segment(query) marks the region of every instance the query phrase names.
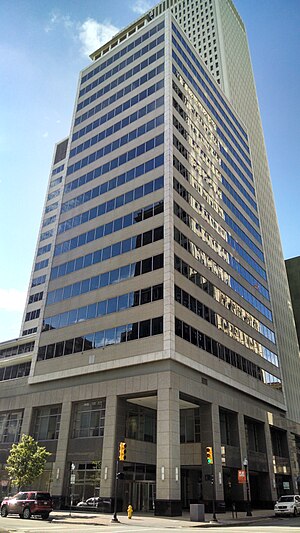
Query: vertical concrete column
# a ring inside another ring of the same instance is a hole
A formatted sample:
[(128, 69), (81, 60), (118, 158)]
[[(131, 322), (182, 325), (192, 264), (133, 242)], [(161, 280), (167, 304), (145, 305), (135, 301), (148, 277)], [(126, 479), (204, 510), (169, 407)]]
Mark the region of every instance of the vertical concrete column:
[(181, 507), (180, 468), (180, 421), (179, 398), (179, 390), (170, 386), (162, 387), (158, 388), (157, 399), (157, 469), (155, 515), (177, 516), (182, 514)]
[(287, 441), (289, 457), (290, 461), (291, 473), (293, 484), (293, 485), (292, 489), (294, 494), (298, 493), (298, 484), (297, 480), (299, 475), (299, 471), (300, 471), (297, 459), (297, 452), (296, 439), (295, 434), (290, 431), (287, 431)]
[(173, 356), (175, 349), (175, 323), (174, 319), (175, 315), (174, 288), (174, 228), (173, 185), (173, 114), (172, 91), (172, 65), (171, 42), (171, 24), (170, 13), (167, 12), (165, 22), (165, 81), (164, 99), (165, 103), (164, 122), (165, 123), (164, 140), (164, 316), (164, 334), (163, 357), (168, 358)]
[[(203, 493), (203, 498), (206, 500), (212, 500), (213, 496), (218, 501), (224, 501), (224, 494), (222, 470), (221, 441), (219, 411), (219, 406), (216, 404), (208, 404), (210, 405), (201, 406), (200, 413), (201, 440), (202, 454), (202, 471)], [(213, 447), (213, 465), (207, 464), (206, 455), (206, 447)], [(214, 486), (207, 476), (211, 476), (214, 475)]]
[(68, 443), (70, 430), (72, 403), (71, 401), (67, 401), (62, 404), (60, 427), (59, 437), (57, 444), (56, 458), (53, 467), (52, 479), (51, 488), (51, 493), (55, 496), (61, 496), (63, 493), (64, 482), (66, 475), (67, 464), (66, 463)]
[(106, 403), (105, 420), (103, 444), (100, 489), (100, 496), (108, 498), (114, 496), (115, 471), (116, 455), (116, 441), (117, 419), (117, 403), (118, 399), (116, 395), (111, 395), (106, 397)]
[(30, 433), (30, 429), (32, 417), (32, 411), (33, 411), (32, 407), (26, 407), (24, 410), (23, 414), (23, 418), (21, 428), (21, 435), (24, 434), (28, 435)]
[[(238, 425), (238, 429), (240, 448), (240, 469), (244, 469), (243, 463), (244, 459), (248, 459), (248, 454), (246, 438), (245, 424), (244, 415), (241, 413), (237, 413)], [(242, 495), (243, 498), (246, 502), (247, 496), (246, 484), (241, 484), (240, 487), (241, 487)], [(250, 491), (250, 486), (249, 489)]]
[(265, 412), (265, 419), (264, 430), (265, 434), (266, 450), (268, 466), (269, 476), (268, 483), (266, 489), (269, 493), (269, 498), (272, 502), (277, 500), (277, 495), (275, 475), (274, 469), (273, 456), (273, 450), (271, 436), (270, 428), (270, 424), (273, 420), (273, 416), (272, 413)]

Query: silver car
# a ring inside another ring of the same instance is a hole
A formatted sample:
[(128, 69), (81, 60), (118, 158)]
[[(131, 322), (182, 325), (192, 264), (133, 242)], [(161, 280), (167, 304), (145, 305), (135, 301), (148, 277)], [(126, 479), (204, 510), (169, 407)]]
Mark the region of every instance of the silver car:
[(300, 496), (298, 495), (284, 495), (286, 496), (281, 496), (275, 505), (274, 510), (276, 516), (283, 515), (290, 515), (297, 516), (300, 512)]

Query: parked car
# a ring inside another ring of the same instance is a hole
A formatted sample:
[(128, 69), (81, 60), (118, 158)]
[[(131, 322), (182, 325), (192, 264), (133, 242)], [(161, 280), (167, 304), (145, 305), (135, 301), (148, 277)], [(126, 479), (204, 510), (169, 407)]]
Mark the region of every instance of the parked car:
[(102, 500), (98, 497), (92, 497), (85, 500), (80, 501), (77, 505), (77, 507), (93, 507), (97, 508), (99, 505), (101, 501)]
[(13, 496), (8, 498), (8, 497), (3, 500), (1, 504), (0, 513), (2, 517), (5, 517), (9, 514), (18, 514), (22, 518), (29, 519), (33, 515), (40, 515), (44, 520), (48, 518), (50, 513), (53, 509), (52, 499), (48, 492), (34, 491), (28, 491), (26, 492), (20, 492)]
[(298, 495), (285, 495), (280, 497), (278, 501), (275, 504), (274, 510), (276, 516), (283, 515), (292, 515), (297, 516), (300, 512), (300, 496)]

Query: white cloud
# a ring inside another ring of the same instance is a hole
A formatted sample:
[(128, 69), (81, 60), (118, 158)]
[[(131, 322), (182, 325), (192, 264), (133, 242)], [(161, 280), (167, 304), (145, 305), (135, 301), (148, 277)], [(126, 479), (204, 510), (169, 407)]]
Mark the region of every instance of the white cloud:
[(20, 291), (16, 289), (0, 289), (0, 309), (8, 311), (23, 311), (25, 305), (26, 299), (27, 291)]
[(79, 38), (82, 44), (82, 53), (87, 56), (94, 51), (111, 39), (117, 32), (118, 34), (119, 29), (107, 21), (100, 23), (93, 19), (89, 18), (79, 26)]
[(48, 33), (54, 29), (56, 25), (62, 25), (66, 30), (70, 30), (74, 25), (74, 21), (72, 21), (69, 15), (62, 15), (58, 10), (57, 12), (53, 12), (50, 14), (50, 18), (48, 23), (45, 27), (45, 32)]
[(81, 43), (81, 53), (85, 56), (89, 56), (94, 51), (112, 38), (115, 34), (119, 32), (119, 29), (108, 21), (99, 22), (91, 18), (86, 19), (84, 22), (79, 22), (71, 19), (70, 15), (62, 15), (58, 10), (50, 14), (48, 22), (44, 29), (47, 34), (58, 28), (62, 28), (69, 37), (73, 40)]
[(49, 132), (47, 131), (45, 131), (42, 135), (43, 138), (47, 138), (49, 136)]
[(147, 0), (136, 0), (134, 4), (130, 7), (133, 11), (134, 12), (140, 15), (141, 15), (148, 11), (151, 7), (151, 5), (149, 1)]

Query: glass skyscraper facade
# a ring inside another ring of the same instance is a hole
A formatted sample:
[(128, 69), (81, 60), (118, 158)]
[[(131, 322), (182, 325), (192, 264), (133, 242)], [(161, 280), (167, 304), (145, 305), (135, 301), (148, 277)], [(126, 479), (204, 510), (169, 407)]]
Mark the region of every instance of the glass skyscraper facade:
[[(231, 43), (226, 38), (226, 23), (243, 25), (231, 2), (224, 2), (232, 11), (231, 16), (217, 1), (171, 2), (164, 2), (129, 26), (92, 55), (93, 62), (81, 73), (69, 137), (56, 145), (19, 343), (3, 343), (0, 347), (3, 396), (0, 401), (0, 439), (4, 446), (1, 458), (3, 464), (11, 442), (17, 442), (20, 432), (32, 434), (53, 453), (44, 477), (54, 495), (68, 501), (71, 462), (75, 464), (74, 500), (96, 495), (113, 506), (115, 466), (119, 441), (127, 442), (126, 459), (119, 464), (125, 478), (118, 486), (124, 509), (131, 502), (135, 509), (152, 510), (161, 515), (177, 515), (193, 501), (212, 501), (211, 474), (218, 480), (214, 487), (217, 502), (245, 502), (245, 487), (238, 483), (238, 471), (248, 459), (252, 503), (270, 505), (289, 483), (292, 492), (297, 465), (291, 461), (293, 447), (297, 447), (297, 438), (290, 435), (286, 417), (287, 403), (284, 395), (286, 358), (295, 359), (293, 353), (284, 354), (274, 293), (274, 274), (267, 227), (276, 211), (262, 214), (262, 202), (269, 186), (262, 183), (259, 141), (255, 141), (257, 123), (250, 124), (236, 88), (239, 72), (229, 61)], [(205, 447), (213, 447), (214, 463), (207, 465)]]

